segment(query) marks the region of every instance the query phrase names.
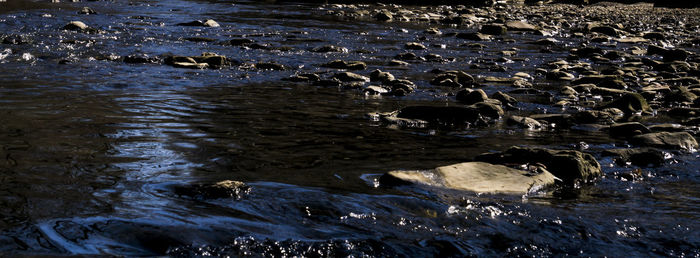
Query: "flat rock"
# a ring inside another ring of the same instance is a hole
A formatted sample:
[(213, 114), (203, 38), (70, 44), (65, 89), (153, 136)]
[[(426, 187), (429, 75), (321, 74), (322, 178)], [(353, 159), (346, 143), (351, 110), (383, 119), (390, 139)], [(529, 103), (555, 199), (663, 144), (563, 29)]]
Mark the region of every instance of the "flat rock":
[(497, 165), (481, 162), (467, 162), (447, 166), (439, 167), (433, 170), (425, 171), (392, 171), (385, 174), (380, 178), (380, 184), (384, 186), (392, 186), (412, 184), (423, 185), (442, 188), (480, 193), (523, 194), (554, 184), (555, 179), (553, 175), (547, 171), (542, 169), (532, 172), (512, 168), (501, 165)]
[(509, 21), (505, 23), (505, 25), (508, 30), (515, 31), (535, 31), (539, 29), (535, 26), (526, 22), (522, 21)]

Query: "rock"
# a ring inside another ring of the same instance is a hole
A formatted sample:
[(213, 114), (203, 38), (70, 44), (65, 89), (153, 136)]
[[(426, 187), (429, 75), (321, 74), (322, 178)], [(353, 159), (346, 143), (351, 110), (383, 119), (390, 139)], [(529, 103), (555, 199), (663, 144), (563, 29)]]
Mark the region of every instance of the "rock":
[(126, 63), (135, 64), (156, 63), (160, 62), (159, 61), (159, 59), (154, 57), (150, 57), (146, 55), (130, 55), (125, 57), (124, 57), (123, 61)]
[(544, 127), (540, 122), (534, 119), (528, 117), (516, 116), (510, 116), (506, 121), (507, 124), (517, 126), (521, 128), (530, 129), (539, 129)]
[(325, 45), (323, 46), (317, 47), (311, 50), (313, 52), (325, 53), (332, 52), (338, 52), (345, 53), (349, 52), (347, 48), (333, 45)]
[(405, 44), (404, 48), (411, 50), (423, 50), (427, 48), (423, 45), (423, 44), (415, 42), (410, 42)]
[(489, 99), (485, 92), (481, 89), (473, 90), (466, 89), (459, 91), (456, 96), (456, 100), (461, 102), (462, 103), (467, 105), (471, 105), (479, 102), (483, 102)]
[(648, 45), (647, 50), (647, 54), (650, 55), (662, 55), (669, 50), (666, 49), (655, 45)]
[(496, 164), (533, 164), (540, 163), (544, 165), (546, 170), (550, 171), (554, 176), (560, 179), (565, 183), (570, 184), (578, 180), (582, 180), (585, 182), (591, 181), (602, 175), (601, 166), (592, 155), (573, 150), (555, 150), (540, 148), (533, 148), (513, 146), (504, 152), (482, 154), (476, 157), (474, 161), (481, 161)]
[(619, 34), (618, 30), (612, 27), (608, 26), (598, 26), (591, 28), (590, 31), (593, 32), (601, 33), (612, 37), (617, 37), (620, 35)]
[(668, 50), (663, 53), (663, 61), (665, 62), (682, 61), (686, 61), (687, 59), (691, 54), (691, 53), (683, 49), (671, 49), (673, 50)]
[(63, 27), (63, 28), (67, 30), (74, 30), (78, 31), (87, 29), (88, 27), (86, 24), (80, 21), (72, 21)]
[(482, 25), (480, 30), (479, 32), (484, 34), (491, 35), (503, 35), (507, 33), (507, 28), (504, 26), (500, 24), (485, 24), (483, 25)]
[(616, 108), (607, 108), (602, 110), (587, 110), (578, 112), (572, 115), (571, 117), (574, 122), (578, 124), (611, 124), (620, 119), (624, 116), (624, 113), (620, 110)]
[(651, 109), (646, 100), (643, 96), (637, 93), (626, 93), (621, 97), (603, 106), (603, 108), (617, 108), (621, 110), (626, 114), (631, 114), (641, 112), (650, 112)]
[(539, 28), (526, 22), (522, 21), (509, 21), (505, 23), (507, 30), (514, 31), (537, 31)]
[(174, 193), (181, 196), (185, 196), (198, 199), (208, 199), (231, 198), (240, 199), (244, 195), (249, 193), (251, 188), (242, 182), (229, 180), (222, 181), (212, 184), (201, 184), (177, 186), (174, 187)]
[(414, 60), (418, 59), (418, 56), (416, 54), (409, 52), (403, 52), (405, 53), (400, 53), (395, 56), (396, 59), (403, 60)]
[(484, 34), (480, 33), (458, 33), (456, 36), (457, 38), (469, 40), (478, 41), (486, 41), (491, 40), (491, 36), (489, 35)]
[(215, 21), (211, 19), (209, 19), (204, 21), (198, 20), (193, 21), (184, 23), (178, 23), (177, 26), (188, 26), (207, 27), (220, 27), (220, 25)]
[(348, 62), (341, 60), (334, 60), (330, 62), (322, 65), (320, 66), (323, 67), (338, 69), (357, 70), (363, 70), (367, 68), (367, 66), (364, 62), (356, 61), (352, 61)]
[(375, 19), (379, 21), (389, 21), (393, 20), (393, 16), (390, 12), (386, 10), (382, 10), (374, 16)]
[(370, 81), (378, 81), (383, 83), (387, 83), (392, 81), (396, 79), (395, 78), (391, 73), (380, 71), (382, 70), (375, 70), (370, 73)]
[(391, 66), (407, 66), (410, 64), (406, 62), (405, 61), (397, 60), (396, 60), (392, 60), (386, 65)]
[(500, 119), (505, 113), (503, 109), (498, 105), (491, 102), (479, 102), (467, 107), (473, 108), (477, 110), (481, 116), (494, 120)]
[(253, 65), (256, 69), (265, 70), (276, 70), (278, 71), (285, 70), (288, 68), (287, 67), (281, 64), (276, 63), (272, 62), (260, 62)]
[(20, 45), (27, 44), (31, 43), (31, 40), (24, 35), (8, 35), (2, 39), (2, 44)]
[(296, 74), (291, 76), (287, 78), (282, 79), (282, 80), (296, 82), (313, 82), (320, 81), (320, 77), (316, 74), (311, 73), (308, 73), (304, 74)]
[(511, 96), (500, 91), (498, 91), (491, 96), (491, 98), (501, 101), (501, 103), (502, 103), (509, 106), (513, 106), (517, 104), (518, 102), (516, 99)]
[(205, 63), (200, 63), (202, 64), (197, 63), (181, 62), (173, 62), (171, 65), (174, 67), (179, 68), (198, 69), (205, 69), (209, 67), (209, 65)]
[(203, 37), (188, 37), (183, 39), (189, 41), (194, 42), (213, 42), (217, 40), (215, 39)]
[(386, 89), (382, 87), (374, 85), (370, 85), (363, 90), (364, 93), (368, 95), (376, 95), (387, 94), (389, 91)]
[(89, 7), (83, 7), (79, 12), (78, 10), (78, 14), (83, 14), (88, 15), (92, 14), (96, 14), (98, 13), (91, 8)]
[(615, 161), (620, 165), (625, 165), (628, 163), (638, 166), (643, 167), (650, 166), (659, 166), (664, 164), (666, 159), (665, 153), (657, 149), (653, 148), (634, 148), (630, 149), (615, 149), (607, 150), (603, 151), (602, 156), (614, 156), (616, 157)]
[(638, 145), (668, 149), (679, 149), (689, 151), (695, 151), (698, 147), (698, 143), (693, 136), (686, 132), (660, 132), (656, 133), (649, 133), (635, 136), (631, 139), (631, 143)]
[(688, 90), (687, 88), (683, 87), (679, 87), (664, 95), (663, 99), (665, 103), (681, 103), (685, 102), (688, 103), (692, 102), (698, 98), (698, 96)]
[(665, 40), (665, 37), (663, 33), (659, 32), (648, 32), (643, 35), (643, 38), (651, 40)]
[(501, 165), (497, 165), (481, 162), (468, 162), (440, 167), (430, 171), (392, 171), (385, 174), (379, 179), (381, 186), (397, 186), (411, 184), (418, 184), (455, 190), (470, 191), (478, 193), (526, 194), (532, 191), (554, 184), (554, 176), (546, 170), (535, 168), (535, 171), (527, 171), (511, 168)]
[[(431, 80), (430, 84), (440, 86), (463, 87), (472, 87), (476, 84), (474, 78), (470, 75), (465, 72), (453, 70), (454, 71), (446, 71), (439, 74)], [(445, 81), (449, 79), (451, 81)]]
[(344, 72), (333, 75), (333, 78), (337, 79), (343, 82), (370, 82), (370, 78), (357, 74), (350, 72)]
[(608, 130), (611, 136), (616, 137), (631, 137), (637, 135), (644, 134), (653, 132), (649, 128), (638, 122), (629, 122), (625, 123), (618, 123), (608, 126)]

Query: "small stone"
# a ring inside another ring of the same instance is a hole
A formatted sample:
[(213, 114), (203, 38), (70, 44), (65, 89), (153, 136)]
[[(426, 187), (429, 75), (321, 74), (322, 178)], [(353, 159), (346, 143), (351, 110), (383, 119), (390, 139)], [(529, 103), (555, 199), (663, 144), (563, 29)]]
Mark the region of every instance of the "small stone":
[(199, 184), (178, 186), (174, 187), (174, 193), (181, 196), (185, 196), (198, 199), (208, 199), (231, 198), (240, 199), (246, 194), (250, 192), (250, 187), (244, 183), (239, 181), (226, 180), (212, 184)]
[(91, 8), (89, 7), (84, 7), (77, 13), (79, 14), (83, 14), (88, 15), (92, 14), (96, 14), (98, 13)]
[(411, 50), (423, 50), (427, 48), (423, 45), (423, 44), (415, 42), (410, 42), (405, 44), (404, 48)]
[(511, 116), (507, 119), (506, 123), (509, 125), (513, 125), (517, 126), (521, 128), (530, 129), (538, 129), (543, 128), (543, 125), (538, 121), (534, 119), (528, 117), (516, 116)]
[(383, 83), (387, 83), (392, 81), (396, 79), (395, 78), (391, 73), (380, 71), (382, 70), (375, 70), (370, 73), (370, 81), (378, 81)]
[(391, 66), (408, 66), (411, 65), (407, 62), (399, 60), (392, 60), (386, 65)]
[(491, 40), (491, 36), (489, 35), (484, 34), (480, 33), (458, 33), (456, 36), (457, 38), (469, 40), (478, 41), (486, 41)]
[(281, 64), (276, 63), (272, 62), (261, 62), (254, 64), (254, 66), (256, 69), (265, 70), (278, 70), (278, 71), (287, 69), (287, 67)]
[(83, 31), (89, 28), (88, 27), (85, 23), (84, 23), (80, 21), (72, 21), (70, 22), (62, 28), (66, 30), (80, 31)]
[(370, 82), (370, 78), (357, 74), (350, 72), (343, 72), (334, 75), (333, 78), (337, 79), (343, 82), (352, 82), (356, 81), (365, 82)]
[(320, 66), (323, 67), (338, 69), (357, 70), (362, 70), (366, 69), (367, 65), (363, 62), (357, 61), (352, 61), (348, 62), (341, 60), (334, 60), (330, 62), (322, 65)]
[(326, 53), (329, 52), (338, 52), (345, 53), (349, 52), (347, 48), (333, 45), (325, 45), (323, 46), (322, 46), (312, 49), (312, 52)]

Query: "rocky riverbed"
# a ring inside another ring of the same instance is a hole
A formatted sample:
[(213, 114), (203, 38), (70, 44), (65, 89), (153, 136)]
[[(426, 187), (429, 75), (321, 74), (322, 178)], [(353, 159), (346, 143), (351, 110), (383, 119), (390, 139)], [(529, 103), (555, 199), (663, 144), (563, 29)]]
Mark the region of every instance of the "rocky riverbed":
[(0, 3), (0, 153), (5, 161), (0, 163), (0, 255), (87, 255), (418, 256), (563, 256), (700, 256), (700, 204), (700, 161), (697, 153), (700, 113), (700, 9), (661, 8), (648, 3), (631, 4), (601, 3), (590, 5), (555, 4), (472, 6), (452, 5), (336, 4), (242, 1), (41, 2), (10, 0)]

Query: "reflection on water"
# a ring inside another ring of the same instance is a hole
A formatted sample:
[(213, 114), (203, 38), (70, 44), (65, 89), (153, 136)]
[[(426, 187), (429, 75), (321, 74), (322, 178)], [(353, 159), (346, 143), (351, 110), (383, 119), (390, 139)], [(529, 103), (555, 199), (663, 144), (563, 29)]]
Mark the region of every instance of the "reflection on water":
[[(398, 53), (403, 42), (411, 41), (424, 27), (393, 28), (398, 24), (349, 23), (322, 16), (308, 16), (315, 6), (189, 1), (151, 1), (70, 3), (52, 4), (30, 4), (44, 9), (29, 9), (13, 1), (1, 3), (0, 32), (27, 36), (33, 42), (20, 45), (3, 45), (0, 54), (0, 215), (0, 254), (231, 255), (344, 255), (410, 256), (521, 255), (697, 255), (700, 249), (697, 222), (700, 213), (698, 155), (678, 154), (678, 164), (650, 170), (642, 181), (623, 181), (614, 175), (625, 170), (602, 158), (607, 177), (562, 196), (551, 193), (539, 196), (515, 197), (375, 188), (376, 175), (395, 169), (424, 169), (468, 160), (480, 153), (516, 145), (569, 147), (584, 140), (594, 152), (617, 143), (598, 131), (516, 131), (497, 124), (490, 127), (454, 131), (432, 128), (392, 128), (368, 118), (366, 113), (391, 111), (410, 104), (450, 101), (446, 94), (430, 90), (425, 73), (435, 67), (463, 69), (479, 56), (494, 54), (511, 43), (491, 41), (486, 51), (474, 52), (458, 46), (454, 38), (437, 39), (450, 47), (433, 51), (461, 62), (412, 64), (411, 68), (389, 69), (396, 76), (414, 80), (422, 90), (410, 98), (367, 97), (358, 91), (313, 86), (279, 81), (294, 71), (260, 71), (232, 68), (217, 70), (184, 70), (156, 64), (126, 64), (108, 59), (138, 53), (156, 56), (167, 54), (195, 55), (212, 51), (245, 62), (272, 61), (309, 71), (321, 70), (317, 65), (335, 59), (366, 60), (372, 70)], [(231, 198), (204, 200), (174, 195), (173, 186), (233, 179), (249, 183), (252, 192), (238, 200)], [(293, 48), (286, 52), (239, 48), (215, 43), (192, 43), (180, 39), (194, 35), (223, 41), (246, 34), (261, 42)], [(105, 33), (92, 35), (61, 31), (57, 29), (70, 20), (81, 20)], [(312, 53), (307, 50), (326, 43), (371, 51), (330, 54)], [(223, 27), (207, 29), (172, 26), (179, 22), (210, 17), (216, 19)], [(531, 58), (528, 68), (521, 63), (503, 64), (530, 72), (542, 62), (535, 50), (524, 48), (521, 53)], [(81, 16), (74, 11), (85, 4), (97, 10), (99, 15)], [(535, 104), (522, 107), (527, 111), (544, 107)], [(502, 90), (504, 86), (491, 86), (486, 91)]]

